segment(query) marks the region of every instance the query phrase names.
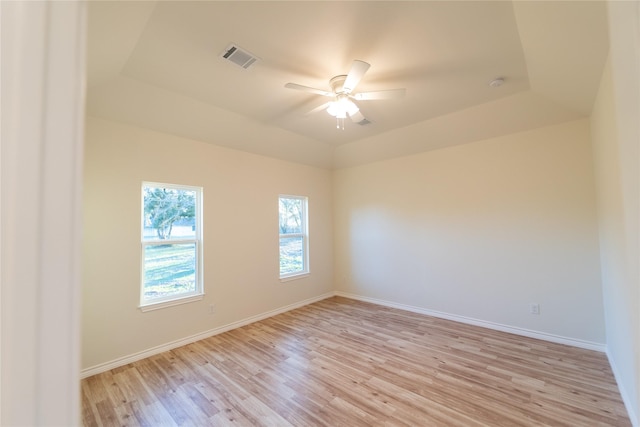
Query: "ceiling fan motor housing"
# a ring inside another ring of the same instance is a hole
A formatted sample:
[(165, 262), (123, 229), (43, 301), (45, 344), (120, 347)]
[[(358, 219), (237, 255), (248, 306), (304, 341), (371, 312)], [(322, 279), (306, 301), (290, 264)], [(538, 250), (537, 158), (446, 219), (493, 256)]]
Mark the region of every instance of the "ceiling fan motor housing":
[(333, 77), (329, 82), (331, 88), (334, 93), (339, 94), (343, 92), (343, 87), (347, 77), (347, 75), (340, 75)]

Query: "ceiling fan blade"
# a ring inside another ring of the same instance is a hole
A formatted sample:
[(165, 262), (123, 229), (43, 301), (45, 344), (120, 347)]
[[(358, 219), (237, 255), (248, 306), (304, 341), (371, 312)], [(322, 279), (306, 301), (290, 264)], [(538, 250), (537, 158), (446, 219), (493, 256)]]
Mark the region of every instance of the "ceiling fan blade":
[(349, 116), (353, 123), (360, 123), (366, 120), (367, 120), (363, 114), (359, 111), (357, 111), (357, 112)]
[(349, 93), (353, 91), (371, 65), (363, 61), (358, 60), (354, 60), (351, 69), (348, 74), (343, 85), (344, 92)]
[(402, 89), (386, 90), (381, 91), (365, 92), (354, 94), (353, 98), (357, 100), (367, 100), (390, 99), (396, 99), (404, 97), (406, 93), (406, 89)]
[(331, 92), (325, 91), (318, 89), (293, 83), (289, 83), (285, 84), (286, 89), (287, 88), (299, 90), (316, 94), (324, 96), (333, 96), (335, 95)]
[(352, 122), (358, 124), (366, 124), (368, 121), (359, 108), (359, 107), (356, 103), (352, 101), (355, 106), (358, 107), (356, 112), (352, 114), (347, 113), (349, 116)]
[(330, 102), (327, 102), (311, 110), (304, 114), (308, 115), (321, 111), (329, 107)]

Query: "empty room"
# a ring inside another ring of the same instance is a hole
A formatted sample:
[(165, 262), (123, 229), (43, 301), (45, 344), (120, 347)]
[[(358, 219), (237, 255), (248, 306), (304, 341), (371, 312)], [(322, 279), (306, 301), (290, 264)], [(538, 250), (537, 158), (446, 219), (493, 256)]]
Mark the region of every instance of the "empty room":
[[(257, 1), (152, 1), (88, 2), (78, 9), (82, 112), (82, 153), (77, 161), (80, 220), (76, 257), (78, 288), (66, 291), (78, 317), (69, 320), (68, 376), (81, 389), (68, 405), (83, 425), (462, 426), (639, 426), (640, 407), (640, 167), (640, 84), (640, 6), (636, 1), (478, 1)], [(46, 420), (47, 408), (33, 412), (28, 401), (0, 414), (6, 425)], [(33, 375), (34, 402), (56, 402), (54, 387), (39, 387), (46, 377), (40, 368)], [(33, 328), (34, 355), (47, 349), (45, 316)], [(3, 292), (3, 329), (21, 318), (6, 308), (19, 293)], [(51, 6), (46, 32), (61, 18), (65, 3)], [(20, 357), (4, 343), (3, 363)], [(18, 383), (17, 374), (3, 374), (2, 384)], [(18, 401), (3, 388), (2, 399)]]

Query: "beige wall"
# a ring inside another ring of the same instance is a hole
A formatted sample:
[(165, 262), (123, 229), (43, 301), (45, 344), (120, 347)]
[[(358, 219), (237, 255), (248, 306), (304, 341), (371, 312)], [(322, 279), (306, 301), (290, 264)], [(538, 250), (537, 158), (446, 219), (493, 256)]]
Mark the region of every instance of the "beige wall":
[[(604, 343), (594, 195), (587, 120), (333, 172), (281, 161), (94, 118), (87, 119), (84, 202), (83, 369), (87, 369), (333, 291), (341, 291), (593, 343)], [(140, 265), (139, 240), (140, 185), (143, 180), (203, 186), (205, 205), (205, 300), (142, 314), (138, 308)], [(282, 284), (277, 277), (277, 195), (284, 193), (310, 196), (311, 277)], [(540, 303), (542, 314), (535, 317), (528, 312), (530, 302)], [(215, 303), (218, 313), (209, 316), (207, 306)]]
[[(82, 365), (85, 369), (196, 334), (325, 294), (333, 289), (331, 171), (295, 164), (93, 118), (88, 118), (86, 132), (84, 207)], [(138, 309), (140, 272), (140, 203), (141, 182), (146, 180), (204, 187), (204, 273), (205, 299), (201, 301), (144, 313)], [(278, 254), (278, 194), (305, 195), (309, 197), (310, 259), (311, 275), (307, 278), (281, 283), (279, 279)], [(208, 315), (207, 306), (216, 304), (216, 314)]]
[[(593, 343), (605, 343), (594, 185), (588, 120), (579, 120), (560, 125), (337, 171), (334, 177), (335, 276), (338, 290), (361, 296)], [(528, 305), (533, 302), (540, 304), (541, 315), (530, 315)]]
[(640, 116), (640, 85), (638, 79), (640, 72), (640, 8), (638, 2), (616, 2), (609, 2), (611, 51), (601, 80), (600, 89), (594, 107), (591, 120), (598, 206), (598, 214), (601, 249), (602, 279), (608, 355), (617, 378), (621, 393), (635, 425), (640, 425), (640, 318), (640, 274), (639, 269), (640, 251), (638, 247), (640, 227), (640, 169), (639, 165), (640, 127), (638, 120)]

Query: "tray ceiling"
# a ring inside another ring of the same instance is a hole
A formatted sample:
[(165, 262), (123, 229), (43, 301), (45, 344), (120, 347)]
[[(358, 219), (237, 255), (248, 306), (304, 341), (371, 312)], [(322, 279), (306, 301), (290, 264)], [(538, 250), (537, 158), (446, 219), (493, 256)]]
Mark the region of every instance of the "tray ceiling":
[[(353, 152), (362, 149), (365, 161), (410, 153), (394, 150), (398, 136), (413, 141), (411, 151), (425, 150), (589, 116), (608, 50), (605, 4), (601, 2), (451, 1), (254, 2), (186, 1), (139, 2), (90, 2), (89, 24), (87, 113), (91, 115), (233, 148), (324, 167), (346, 166), (364, 162)], [(368, 91), (407, 88), (403, 99), (361, 101), (360, 108), (371, 124), (362, 126), (346, 121), (344, 130), (336, 130), (336, 119), (323, 111), (309, 115), (305, 113), (328, 100), (320, 96), (284, 88), (288, 82), (329, 90), (329, 78), (348, 72), (354, 58), (372, 64), (357, 90)], [(261, 59), (247, 71), (219, 56), (233, 42)], [(386, 146), (375, 159), (366, 157), (367, 140)], [(506, 82), (495, 89), (488, 83), (499, 76)], [(349, 151), (349, 160), (340, 156)]]

